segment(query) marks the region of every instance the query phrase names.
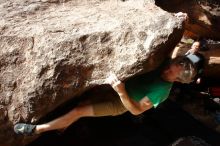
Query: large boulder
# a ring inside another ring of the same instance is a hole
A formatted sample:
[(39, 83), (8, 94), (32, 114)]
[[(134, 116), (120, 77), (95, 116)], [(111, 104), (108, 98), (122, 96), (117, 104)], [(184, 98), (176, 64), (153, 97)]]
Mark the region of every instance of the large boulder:
[(219, 36), (220, 28), (220, 1), (212, 0), (168, 0), (170, 1), (164, 0), (155, 0), (155, 3), (162, 8), (167, 11), (172, 12), (177, 12), (181, 11), (187, 13), (189, 17), (189, 21), (186, 24), (186, 31), (184, 35), (185, 35), (192, 38), (196, 38), (201, 37), (213, 39), (218, 40), (220, 40), (220, 34)]
[(148, 3), (143, 0), (136, 1), (132, 0), (123, 2), (110, 0), (85, 0), (81, 1), (75, 0), (64, 1), (56, 0), (1, 0), (0, 5), (1, 10), (0, 15), (0, 104), (0, 143), (5, 146), (16, 145), (22, 146), (32, 139), (27, 138), (15, 135), (13, 131), (13, 125), (18, 122), (30, 122), (35, 123), (47, 114), (63, 103), (81, 94), (85, 91), (95, 86), (105, 84), (105, 80), (108, 76), (110, 71), (115, 73), (122, 81), (132, 76), (155, 69), (169, 54), (182, 37), (183, 29), (183, 20), (176, 17), (154, 5), (154, 3)]

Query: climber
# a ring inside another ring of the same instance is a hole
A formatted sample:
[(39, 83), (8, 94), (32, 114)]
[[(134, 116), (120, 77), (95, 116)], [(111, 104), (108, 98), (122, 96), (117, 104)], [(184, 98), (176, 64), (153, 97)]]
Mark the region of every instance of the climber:
[(104, 98), (100, 97), (100, 101), (96, 103), (92, 101), (85, 103), (87, 104), (81, 103), (70, 111), (64, 115), (53, 120), (47, 123), (35, 125), (34, 124), (18, 123), (14, 126), (14, 131), (18, 134), (27, 135), (40, 134), (40, 133), (52, 130), (63, 129), (75, 122), (79, 119), (83, 117), (113, 116), (122, 114), (128, 111), (134, 115), (140, 114), (152, 108), (152, 107), (156, 108), (159, 104), (166, 100), (168, 96), (173, 83), (173, 82), (190, 83), (193, 79), (195, 77), (196, 71), (191, 61), (187, 57), (183, 56), (179, 56), (171, 60), (166, 64), (151, 72), (140, 75), (129, 79), (123, 83), (117, 78), (115, 74), (111, 74), (106, 80), (112, 87), (116, 92), (117, 96), (113, 97), (109, 100), (105, 101)]

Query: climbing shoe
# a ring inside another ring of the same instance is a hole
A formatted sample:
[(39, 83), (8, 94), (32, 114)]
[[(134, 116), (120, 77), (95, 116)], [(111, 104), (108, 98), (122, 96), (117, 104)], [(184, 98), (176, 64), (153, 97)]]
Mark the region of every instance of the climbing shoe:
[(16, 123), (18, 124), (14, 125), (14, 131), (16, 134), (23, 135), (31, 136), (35, 134), (35, 131), (36, 125), (21, 123)]

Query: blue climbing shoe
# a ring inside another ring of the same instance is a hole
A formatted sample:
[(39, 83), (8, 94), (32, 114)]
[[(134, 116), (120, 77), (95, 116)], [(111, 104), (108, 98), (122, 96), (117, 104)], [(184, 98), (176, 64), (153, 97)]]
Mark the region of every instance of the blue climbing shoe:
[(35, 134), (35, 131), (36, 125), (21, 123), (16, 123), (18, 124), (14, 125), (14, 131), (16, 134), (23, 135), (31, 136)]

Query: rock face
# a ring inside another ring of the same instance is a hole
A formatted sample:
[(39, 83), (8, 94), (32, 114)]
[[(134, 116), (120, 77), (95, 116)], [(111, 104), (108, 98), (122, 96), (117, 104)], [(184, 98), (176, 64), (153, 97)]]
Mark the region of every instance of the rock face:
[(219, 36), (220, 28), (220, 1), (210, 0), (168, 0), (170, 1), (164, 0), (155, 0), (156, 4), (165, 10), (171, 12), (177, 12), (181, 11), (187, 13), (189, 17), (189, 21), (186, 24), (186, 30), (185, 35), (194, 38), (202, 37), (209, 38), (217, 40), (220, 40), (220, 34)]
[(32, 139), (22, 137), (14, 134), (13, 129), (13, 125), (17, 122), (30, 122), (34, 123), (61, 104), (91, 88), (98, 85), (105, 84), (105, 79), (111, 71), (116, 73), (118, 77), (122, 80), (138, 74), (142, 72), (146, 72), (155, 68), (159, 65), (179, 41), (181, 39), (183, 31), (182, 26), (183, 20), (178, 19), (169, 13), (164, 11), (152, 3), (147, 3), (143, 0), (136, 1), (132, 0), (123, 2), (110, 0), (103, 1), (95, 0), (85, 0), (81, 1), (75, 0), (64, 1), (56, 0), (1, 0), (0, 5), (1, 10), (0, 15), (1, 18), (0, 23), (0, 115), (0, 143), (5, 146), (16, 145), (23, 145)]
[(212, 79), (216, 79), (220, 80), (220, 75), (219, 77), (220, 71), (220, 43), (216, 44), (210, 44), (209, 46), (210, 50), (205, 52), (203, 52), (203, 54), (206, 60), (205, 73), (205, 75), (214, 78)]

